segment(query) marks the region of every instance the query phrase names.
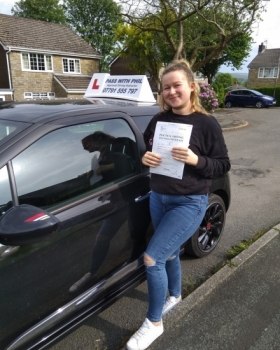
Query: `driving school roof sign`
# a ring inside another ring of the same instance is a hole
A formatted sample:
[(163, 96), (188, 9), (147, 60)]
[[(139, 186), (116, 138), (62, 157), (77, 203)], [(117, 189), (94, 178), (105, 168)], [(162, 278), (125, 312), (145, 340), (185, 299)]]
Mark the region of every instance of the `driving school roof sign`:
[(84, 97), (88, 98), (95, 97), (103, 97), (123, 99), (141, 102), (155, 102), (155, 99), (148, 81), (146, 75), (137, 75), (115, 76), (111, 76), (106, 73), (95, 73), (92, 78), (84, 96)]

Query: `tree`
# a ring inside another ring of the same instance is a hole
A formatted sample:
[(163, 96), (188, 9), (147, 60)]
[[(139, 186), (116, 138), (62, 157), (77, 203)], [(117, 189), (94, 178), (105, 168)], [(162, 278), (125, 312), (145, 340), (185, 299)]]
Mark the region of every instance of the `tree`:
[(22, 17), (30, 18), (49, 22), (53, 22), (62, 24), (66, 24), (66, 19), (64, 11), (63, 6), (59, 4), (59, 0), (20, 0), (14, 3), (16, 4), (12, 7), (11, 11), (15, 16)]
[(122, 15), (127, 23), (136, 27), (142, 32), (149, 32), (156, 33), (169, 50), (173, 53), (173, 58), (185, 58), (189, 60), (193, 70), (195, 71), (199, 70), (214, 59), (218, 59), (227, 48), (232, 41), (245, 34), (250, 34), (252, 30), (252, 26), (264, 8), (261, 0), (171, 0), (146, 0), (142, 1), (134, 0), (122, 0), (123, 9)]
[(99, 72), (108, 70), (108, 64), (112, 57), (111, 55), (115, 45), (115, 30), (119, 21), (118, 13), (121, 8), (112, 0), (64, 0), (64, 6), (66, 13), (67, 21), (72, 28), (85, 40), (94, 48), (102, 54), (103, 58), (100, 63)]
[(229, 87), (229, 86), (233, 85), (235, 79), (234, 79), (230, 73), (219, 73), (216, 78), (214, 84), (215, 87), (215, 84), (219, 84), (225, 88)]
[(139, 32), (138, 28), (131, 26), (123, 24), (119, 24), (116, 33), (116, 39), (120, 44), (118, 48), (114, 54), (123, 57), (136, 57), (135, 61), (129, 64), (128, 67), (134, 70), (139, 74), (144, 74), (149, 73), (150, 77), (150, 81), (159, 87), (159, 71), (163, 64), (160, 52), (159, 41), (154, 33), (148, 32)]
[(210, 62), (206, 64), (199, 70), (204, 76), (208, 78), (208, 82), (211, 84), (219, 69), (222, 65), (231, 66), (239, 70), (243, 63), (245, 58), (249, 56), (251, 48), (252, 39), (249, 34), (243, 34), (236, 38), (231, 41), (228, 46), (221, 54), (219, 58), (211, 60)]

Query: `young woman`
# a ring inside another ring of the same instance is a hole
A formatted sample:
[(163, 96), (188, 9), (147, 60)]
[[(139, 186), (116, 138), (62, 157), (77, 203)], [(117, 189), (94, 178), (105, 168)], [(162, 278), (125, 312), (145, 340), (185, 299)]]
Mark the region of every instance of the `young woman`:
[(163, 111), (153, 117), (144, 134), (147, 150), (141, 160), (144, 165), (153, 168), (157, 167), (161, 162), (161, 157), (152, 151), (153, 140), (157, 122), (182, 123), (192, 125), (192, 130), (189, 148), (173, 147), (171, 151), (172, 157), (176, 160), (184, 163), (183, 178), (179, 179), (152, 173), (150, 185), (152, 190), (150, 198), (150, 211), (155, 232), (144, 254), (144, 260), (147, 276), (149, 305), (146, 319), (138, 331), (131, 337), (126, 346), (128, 350), (144, 350), (158, 337), (163, 333), (162, 316), (168, 312), (181, 301), (181, 268), (179, 254), (181, 245), (189, 239), (198, 228), (205, 214), (208, 202), (208, 195), (212, 177), (223, 175), (230, 170), (230, 163), (227, 150), (220, 126), (214, 117), (209, 115), (202, 107), (199, 100), (199, 87), (194, 80), (194, 75), (187, 61), (178, 60), (172, 62), (163, 72), (161, 81), (162, 89), (162, 97), (161, 106)]

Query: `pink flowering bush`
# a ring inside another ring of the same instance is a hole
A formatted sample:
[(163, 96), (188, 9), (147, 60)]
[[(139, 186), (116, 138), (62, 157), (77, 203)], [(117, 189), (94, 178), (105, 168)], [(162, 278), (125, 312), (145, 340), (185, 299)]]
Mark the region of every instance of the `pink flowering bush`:
[(214, 112), (215, 108), (217, 108), (219, 103), (218, 104), (218, 99), (217, 95), (213, 89), (210, 84), (204, 83), (202, 84), (200, 84), (200, 93), (199, 95), (201, 104), (207, 112)]

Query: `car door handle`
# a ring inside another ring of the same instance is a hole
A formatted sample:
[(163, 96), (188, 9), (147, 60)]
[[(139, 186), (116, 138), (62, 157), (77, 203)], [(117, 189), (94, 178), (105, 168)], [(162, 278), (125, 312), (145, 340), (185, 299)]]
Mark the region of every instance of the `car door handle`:
[(140, 196), (136, 198), (135, 197), (135, 202), (139, 202), (143, 200), (144, 200), (150, 196), (151, 192), (150, 190), (147, 194)]

